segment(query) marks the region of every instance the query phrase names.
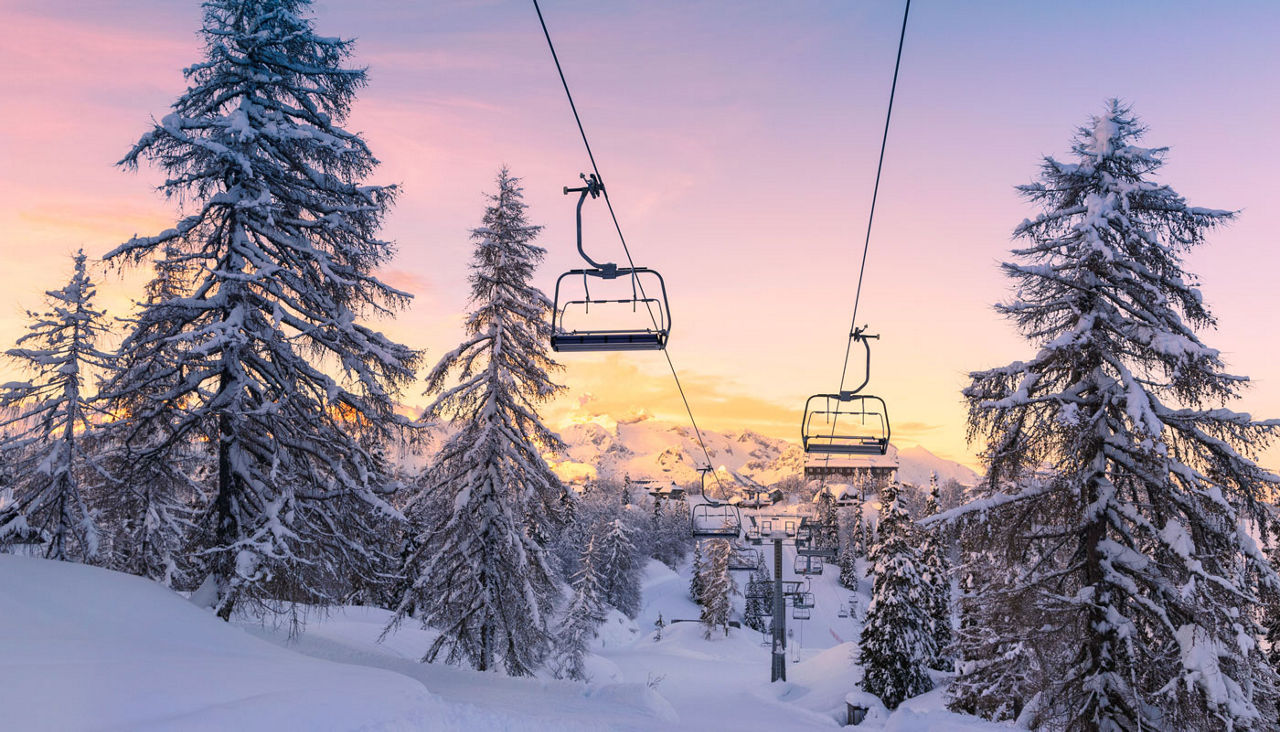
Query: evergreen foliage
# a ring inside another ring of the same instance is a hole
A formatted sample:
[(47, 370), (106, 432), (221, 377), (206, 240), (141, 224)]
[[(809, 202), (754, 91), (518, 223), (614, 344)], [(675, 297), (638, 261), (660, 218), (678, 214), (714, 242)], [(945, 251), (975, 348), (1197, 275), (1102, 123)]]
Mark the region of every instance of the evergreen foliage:
[[(380, 282), (372, 273), (391, 258), (393, 247), (376, 234), (396, 189), (360, 182), (378, 164), (360, 136), (340, 128), (366, 79), (364, 70), (343, 66), (352, 49), (349, 41), (315, 35), (306, 0), (207, 0), (204, 4), (205, 59), (185, 70), (190, 86), (160, 123), (142, 137), (120, 163), (132, 169), (148, 159), (165, 171), (164, 193), (189, 205), (192, 213), (158, 236), (135, 237), (108, 254), (108, 260), (135, 262), (172, 248), (168, 261), (194, 274), (183, 295), (150, 303), (139, 313), (120, 350), (129, 363), (157, 362), (157, 374), (174, 381), (136, 420), (139, 430), (168, 436), (147, 450), (157, 456), (195, 434), (216, 447), (215, 486), (192, 543), (203, 565), (204, 582), (194, 597), (227, 618), (240, 598), (328, 603), (340, 598), (351, 574), (365, 572), (377, 516), (395, 513), (380, 496), (388, 491), (385, 467), (368, 445), (396, 437), (395, 398), (413, 376), (418, 354), (357, 321), (363, 314), (389, 315), (411, 297)], [(122, 383), (107, 398), (128, 400), (141, 383)]]
[(652, 557), (675, 570), (688, 554), (692, 541), (690, 527), (690, 510), (687, 500), (683, 497), (671, 499), (667, 498), (655, 498), (655, 504)]
[[(207, 507), (206, 482), (212, 462), (209, 447), (196, 440), (193, 432), (180, 437), (174, 431), (190, 398), (167, 402), (164, 396), (180, 389), (181, 374), (168, 367), (181, 359), (185, 342), (175, 339), (159, 343), (156, 351), (123, 350), (112, 363), (101, 391), (118, 396), (104, 401), (103, 408), (115, 417), (100, 428), (101, 443), (116, 484), (93, 500), (107, 530), (110, 554), (107, 564), (113, 569), (153, 579), (169, 587), (188, 579), (189, 562), (184, 550), (196, 527), (194, 522), (197, 512)], [(182, 297), (191, 279), (175, 246), (169, 244), (155, 263), (153, 279), (145, 286), (145, 299), (137, 305), (139, 311)], [(135, 327), (134, 340), (142, 340), (170, 325), (162, 321), (143, 322), (127, 318), (126, 327)]]
[(702, 604), (701, 620), (704, 626), (704, 637), (709, 639), (715, 629), (722, 628), (725, 635), (728, 635), (733, 596), (737, 594), (737, 589), (729, 568), (730, 558), (733, 551), (732, 542), (726, 539), (712, 539), (704, 568), (704, 577), (702, 581)]
[(772, 613), (772, 596), (773, 582), (763, 556), (761, 556), (748, 580), (743, 622), (748, 628), (762, 632), (767, 631), (770, 626), (768, 618)]
[(874, 575), (871, 601), (860, 638), (860, 660), (864, 669), (862, 689), (879, 697), (889, 709), (895, 708), (904, 700), (930, 690), (933, 686), (926, 668), (936, 654), (928, 609), (929, 591), (922, 576), (922, 561), (915, 548), (918, 542), (917, 529), (898, 500), (898, 486), (892, 483), (881, 492), (882, 508), (876, 542), (869, 553)]
[(85, 500), (85, 476), (99, 483), (113, 482), (97, 455), (85, 449), (84, 432), (91, 429), (95, 410), (85, 382), (92, 370), (105, 368), (111, 358), (95, 345), (106, 329), (102, 323), (104, 313), (93, 306), (96, 289), (86, 271), (86, 257), (82, 251), (75, 254), (73, 276), (64, 288), (46, 292), (47, 311), (29, 312), (27, 331), (5, 355), (33, 377), (28, 381), (3, 384), (0, 391), (0, 451), (5, 457), (10, 487), (0, 486), (0, 546), (20, 542), (40, 542), (42, 555), (49, 559), (83, 561), (96, 558), (101, 531)]
[[(470, 277), (474, 307), (466, 321), (467, 340), (440, 360), (428, 377), (428, 392), (437, 395), (423, 419), (451, 419), (455, 430), (422, 480), (427, 493), (444, 495), (442, 512), (422, 517), (420, 549), (409, 558), (404, 573), (413, 583), (401, 599), (394, 621), (398, 622), (414, 607), (425, 625), (441, 632), (423, 659), (431, 663), (442, 653), (447, 664), (467, 663), (478, 670), (493, 670), (498, 659), (510, 675), (530, 675), (543, 663), (552, 637), (547, 623), (561, 591), (546, 547), (568, 522), (566, 489), (544, 460), (542, 450), (562, 450), (562, 441), (538, 418), (537, 407), (560, 389), (547, 374), (558, 366), (547, 356), (550, 302), (530, 281), (545, 251), (531, 243), (541, 228), (528, 224), (519, 181), (503, 168), (481, 226), (471, 233), (476, 245)], [(454, 373), (459, 383), (446, 387), (445, 382)]]
[(583, 549), (578, 571), (572, 580), (573, 597), (555, 637), (556, 657), (554, 672), (555, 678), (566, 678), (577, 681), (588, 681), (584, 663), (590, 640), (598, 636), (597, 628), (605, 621), (604, 590), (600, 583), (600, 573), (595, 559), (600, 554), (595, 541), (591, 538)]
[(703, 595), (705, 575), (707, 571), (707, 562), (703, 550), (704, 541), (695, 541), (694, 550), (691, 566), (691, 575), (689, 591), (690, 599), (699, 605), (703, 605)]
[(599, 557), (594, 563), (598, 568), (601, 596), (607, 603), (633, 619), (638, 615), (641, 605), (641, 557), (632, 541), (632, 533), (621, 519), (614, 519), (608, 523), (601, 539), (593, 544), (598, 547)]
[(816, 521), (817, 525), (814, 534), (815, 549), (840, 549), (840, 526), (835, 501), (829, 492), (822, 492), (819, 497)]
[[(924, 578), (928, 592), (928, 611), (936, 656), (930, 662), (931, 668), (952, 671), (950, 652), (952, 641), (951, 614), (951, 575), (946, 546), (943, 540), (944, 526), (934, 525), (924, 529), (920, 551), (923, 562)], [(930, 478), (930, 489), (923, 512), (925, 518), (939, 513), (939, 487), (936, 472)]]
[[(1235, 218), (1233, 212), (1194, 207), (1151, 176), (1163, 165), (1166, 149), (1138, 146), (1145, 130), (1126, 106), (1114, 100), (1076, 135), (1071, 163), (1045, 157), (1040, 181), (1018, 189), (1042, 211), (1016, 228), (1015, 237), (1026, 243), (1003, 268), (1017, 284), (1016, 300), (997, 306), (1038, 350), (1031, 359), (972, 374), (968, 389), (970, 436), (984, 440), (988, 482), (982, 516), (999, 530), (992, 545), (1002, 550), (1003, 567), (982, 577), (977, 602), (1010, 611), (997, 643), (1035, 639), (1036, 654), (1047, 666), (1035, 691), (1038, 723), (1067, 730), (1200, 729), (1258, 728), (1274, 718), (1275, 673), (1261, 661), (1254, 615), (1258, 586), (1274, 587), (1280, 580), (1242, 526), (1263, 521), (1262, 497), (1280, 481), (1252, 461), (1280, 427), (1223, 408), (1247, 386), (1247, 378), (1226, 374), (1218, 351), (1203, 345), (1195, 331), (1216, 324), (1182, 259), (1205, 240), (1207, 232)], [(956, 694), (963, 699), (979, 692), (1012, 698), (1020, 689), (994, 686), (989, 677), (974, 680), (967, 671), (957, 680)], [(968, 648), (961, 655), (987, 659), (1008, 655), (990, 648)], [(1031, 472), (1048, 463), (1053, 473), (1039, 480)], [(1004, 677), (1028, 678), (1032, 668)]]

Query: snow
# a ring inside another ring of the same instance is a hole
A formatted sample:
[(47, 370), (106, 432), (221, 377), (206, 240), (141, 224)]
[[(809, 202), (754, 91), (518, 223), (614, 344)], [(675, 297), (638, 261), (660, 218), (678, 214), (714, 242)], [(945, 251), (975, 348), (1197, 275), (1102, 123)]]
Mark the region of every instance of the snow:
[(279, 730), (284, 729), (415, 730), (445, 718), (447, 708), (421, 685), (386, 671), (314, 660), (266, 643), (222, 622), (158, 584), (142, 579), (76, 564), (0, 555), (0, 649), (0, 707), (5, 709), (4, 727), (15, 730), (150, 729), (183, 730)]
[[(171, 591), (147, 580), (80, 565), (0, 555), (0, 649), (0, 708), (6, 709), (5, 728), (32, 730), (143, 729), (332, 730), (584, 730), (831, 729), (844, 721), (844, 697), (856, 689), (861, 670), (851, 660), (860, 626), (856, 618), (838, 618), (837, 608), (853, 594), (838, 585), (834, 571), (811, 579), (817, 601), (811, 621), (794, 623), (786, 683), (769, 684), (769, 650), (754, 631), (739, 629), (704, 640), (699, 623), (671, 621), (697, 618), (698, 609), (688, 598), (688, 566), (678, 573), (654, 561), (643, 568), (643, 607), (635, 622), (611, 612), (586, 661), (591, 684), (554, 680), (547, 674), (520, 679), (418, 660), (436, 634), (408, 621), (378, 642), (390, 612), (353, 606), (310, 615), (295, 638), (288, 629), (243, 618), (229, 626)], [(945, 711), (942, 687), (865, 722), (864, 728), (908, 731), (1009, 729)], [(667, 624), (661, 641), (654, 642), (653, 623), (660, 611)], [(785, 578), (791, 578), (792, 549), (784, 555)], [(853, 595), (859, 617), (867, 597)]]

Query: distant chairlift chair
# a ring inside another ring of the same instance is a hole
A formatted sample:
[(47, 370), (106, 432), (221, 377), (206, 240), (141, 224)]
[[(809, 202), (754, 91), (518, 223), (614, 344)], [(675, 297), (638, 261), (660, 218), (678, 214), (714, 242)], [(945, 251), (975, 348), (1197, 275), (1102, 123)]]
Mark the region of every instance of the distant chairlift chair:
[(801, 428), (802, 446), (806, 453), (844, 455), (882, 455), (887, 452), (891, 431), (887, 407), (883, 399), (877, 396), (860, 393), (870, 380), (870, 351), (869, 340), (879, 336), (864, 335), (863, 329), (856, 329), (852, 335), (855, 341), (862, 342), (866, 350), (866, 378), (857, 388), (830, 394), (815, 394), (807, 399)]
[(691, 519), (692, 527), (692, 534), (694, 538), (737, 538), (742, 532), (741, 516), (737, 507), (727, 504), (700, 503), (693, 506)]
[(736, 547), (730, 557), (728, 569), (732, 571), (754, 571), (758, 565), (761, 554), (755, 549), (743, 547)]
[[(565, 194), (580, 193), (577, 209), (577, 250), (591, 268), (569, 270), (557, 279), (552, 316), (551, 348), (557, 352), (659, 350), (665, 349), (670, 329), (670, 311), (663, 278), (657, 271), (642, 267), (619, 267), (614, 263), (598, 263), (584, 252), (582, 237), (582, 206), (589, 194), (594, 199), (604, 192), (604, 184), (594, 174), (582, 176), (587, 185), (577, 188), (564, 188)], [(568, 322), (577, 318), (588, 318), (592, 304), (618, 312), (613, 306), (630, 305), (635, 318), (628, 322), (628, 327), (603, 328)], [(594, 299), (590, 292), (591, 279), (599, 280), (602, 286), (622, 278), (630, 279), (630, 297)], [(581, 295), (569, 295), (565, 282), (581, 278)], [(639, 311), (643, 307), (646, 316), (639, 320)]]
[(813, 556), (796, 555), (793, 567), (794, 574), (805, 576), (814, 575), (821, 575), (823, 572), (824, 564), (821, 558)]

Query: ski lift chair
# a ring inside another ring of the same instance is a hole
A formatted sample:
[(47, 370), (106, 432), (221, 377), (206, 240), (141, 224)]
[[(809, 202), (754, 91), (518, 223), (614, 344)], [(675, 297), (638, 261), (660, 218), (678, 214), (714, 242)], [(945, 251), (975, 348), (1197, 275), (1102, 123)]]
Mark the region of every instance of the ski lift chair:
[(758, 565), (760, 557), (760, 553), (755, 549), (743, 547), (736, 547), (730, 557), (729, 568), (732, 571), (754, 571)]
[(815, 607), (815, 598), (812, 592), (801, 592), (793, 597), (793, 607), (806, 609)]
[(797, 536), (796, 545), (796, 553), (798, 557), (813, 557), (833, 559), (837, 556), (837, 550), (833, 547), (818, 547), (815, 540), (810, 539), (803, 542)]
[[(604, 184), (593, 174), (582, 176), (587, 185), (577, 188), (565, 187), (564, 194), (580, 193), (576, 215), (578, 252), (591, 268), (571, 269), (557, 279), (553, 301), (551, 347), (556, 352), (658, 350), (665, 349), (670, 329), (670, 313), (665, 284), (660, 272), (644, 267), (619, 267), (614, 263), (598, 263), (584, 252), (582, 238), (582, 206), (589, 194), (594, 199), (604, 192)], [(628, 297), (593, 297), (590, 290), (592, 280), (598, 281), (598, 288), (606, 288), (617, 280), (629, 280), (630, 292)], [(603, 327), (596, 325), (599, 315), (590, 316), (591, 305), (617, 313), (629, 306), (633, 317), (609, 324), (616, 327)], [(571, 294), (566, 282), (581, 278), (580, 294)]]
[(797, 620), (807, 620), (811, 618), (811, 613), (809, 608), (797, 607), (792, 608), (792, 619)]
[(741, 534), (742, 528), (740, 512), (737, 507), (727, 504), (719, 504), (701, 503), (694, 506), (692, 510), (692, 534), (694, 538), (736, 538)]
[(797, 555), (794, 560), (793, 569), (795, 574), (804, 576), (815, 575), (822, 575), (824, 564), (820, 558), (811, 556)]
[(757, 566), (759, 555), (754, 549), (739, 548), (736, 548), (730, 556), (728, 569), (731, 571), (754, 571)]
[(862, 342), (866, 350), (866, 377), (858, 387), (832, 394), (815, 394), (807, 399), (801, 428), (802, 446), (805, 453), (843, 455), (885, 455), (890, 442), (891, 430), (887, 408), (883, 399), (877, 396), (860, 393), (870, 380), (870, 340), (878, 337), (863, 334), (863, 329), (857, 329), (850, 335), (854, 340)]
[(848, 606), (844, 605), (841, 605), (838, 611), (838, 617), (843, 618), (849, 618), (850, 614)]

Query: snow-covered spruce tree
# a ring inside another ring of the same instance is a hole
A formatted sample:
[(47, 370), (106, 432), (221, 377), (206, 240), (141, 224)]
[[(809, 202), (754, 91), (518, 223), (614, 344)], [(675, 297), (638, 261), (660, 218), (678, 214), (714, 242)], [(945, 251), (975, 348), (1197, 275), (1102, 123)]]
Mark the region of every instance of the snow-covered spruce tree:
[(670, 499), (657, 499), (656, 504), (662, 507), (657, 519), (657, 529), (654, 535), (652, 556), (674, 570), (678, 568), (680, 564), (689, 553), (692, 542), (689, 519), (690, 511), (687, 501), (684, 497)]
[(864, 690), (879, 697), (889, 709), (895, 709), (903, 700), (931, 690), (932, 684), (926, 668), (935, 655), (928, 605), (929, 590), (922, 576), (922, 561), (916, 549), (918, 529), (898, 501), (898, 486), (892, 483), (881, 491), (882, 507), (876, 541), (868, 556), (873, 568), (873, 586), (871, 600), (860, 639), (860, 661), (864, 669), (862, 685)]
[(582, 550), (578, 570), (572, 580), (573, 597), (555, 636), (555, 657), (553, 672), (556, 678), (566, 678), (577, 681), (587, 681), (584, 664), (589, 642), (597, 636), (597, 628), (606, 620), (604, 590), (599, 581), (600, 575), (596, 560), (602, 553), (597, 547), (593, 537)]
[(840, 549), (840, 528), (835, 501), (829, 492), (825, 491), (819, 495), (817, 515), (816, 519), (817, 525), (815, 532), (815, 548), (824, 549)]
[(707, 563), (703, 550), (704, 541), (696, 540), (691, 565), (691, 574), (689, 590), (690, 599), (699, 605), (703, 605), (703, 597), (704, 585)]
[(96, 289), (86, 271), (86, 257), (82, 251), (75, 254), (72, 278), (64, 288), (46, 292), (48, 311), (28, 313), (28, 330), (5, 355), (33, 377), (29, 381), (5, 383), (0, 390), (0, 452), (12, 462), (6, 469), (12, 481), (11, 494), (0, 509), (0, 545), (40, 538), (45, 558), (80, 561), (96, 558), (101, 531), (85, 502), (84, 476), (99, 484), (112, 482), (98, 455), (86, 451), (83, 433), (94, 425), (90, 422), (95, 413), (85, 381), (92, 370), (104, 368), (110, 357), (95, 345), (106, 329), (102, 322), (104, 314), (92, 304)]
[(632, 540), (632, 532), (621, 519), (614, 519), (604, 526), (602, 536), (594, 543), (598, 553), (595, 563), (598, 571), (598, 581), (604, 601), (629, 617), (634, 619), (639, 612), (641, 603), (640, 572), (641, 568), (640, 557)]
[[(1263, 624), (1266, 641), (1268, 645), (1266, 658), (1272, 669), (1280, 675), (1280, 589), (1269, 589), (1264, 596), (1266, 601), (1263, 607)], [(1280, 570), (1280, 537), (1273, 533), (1272, 539), (1275, 543), (1270, 550), (1269, 557), (1273, 568)]]
[(951, 709), (997, 721), (1018, 721), (1020, 726), (1037, 727), (1040, 721), (1036, 714), (1039, 698), (1036, 690), (1045, 687), (1047, 680), (1040, 659), (1054, 656), (1057, 651), (1042, 652), (1055, 644), (1046, 642), (1046, 637), (1062, 631), (1050, 625), (1037, 627), (1032, 624), (1035, 619), (1045, 620), (1031, 604), (1023, 604), (1016, 589), (1021, 567), (1009, 566), (999, 552), (991, 549), (993, 537), (981, 521), (965, 523), (961, 541), (967, 562), (956, 570), (960, 578), (957, 601), (959, 622), (955, 635), (955, 667), (960, 676), (947, 689), (947, 703)]
[(758, 559), (757, 565), (748, 579), (747, 592), (743, 621), (746, 626), (754, 630), (764, 632), (770, 627), (767, 618), (772, 612), (771, 592), (772, 588), (772, 581), (763, 556)]
[[(165, 193), (190, 203), (193, 213), (156, 237), (135, 237), (107, 256), (135, 262), (169, 246), (194, 274), (185, 296), (149, 304), (139, 315), (121, 353), (135, 364), (158, 358), (177, 385), (157, 398), (166, 405), (187, 401), (177, 421), (155, 427), (178, 441), (197, 433), (217, 447), (213, 493), (195, 541), (205, 580), (196, 596), (227, 619), (239, 599), (333, 601), (347, 576), (367, 561), (373, 530), (365, 517), (392, 510), (378, 494), (385, 489), (383, 468), (351, 428), (387, 436), (400, 424), (393, 407), (400, 387), (412, 379), (419, 354), (356, 321), (363, 313), (389, 314), (411, 297), (380, 282), (371, 273), (391, 257), (394, 247), (376, 236), (395, 189), (360, 182), (378, 164), (360, 137), (339, 127), (366, 78), (364, 70), (344, 67), (351, 42), (314, 34), (306, 0), (208, 0), (204, 4), (205, 59), (184, 71), (191, 85), (163, 120), (140, 139), (120, 164), (132, 168), (149, 159), (166, 172)], [(168, 418), (167, 410), (156, 410), (142, 422)]]
[[(103, 406), (114, 418), (99, 429), (107, 463), (117, 484), (90, 497), (107, 530), (108, 566), (117, 570), (146, 577), (170, 586), (184, 579), (188, 561), (182, 554), (194, 528), (193, 519), (205, 502), (203, 479), (211, 472), (210, 447), (192, 433), (177, 438), (172, 431), (190, 397), (167, 403), (163, 398), (178, 387), (182, 376), (169, 366), (182, 358), (180, 351), (190, 344), (176, 338), (144, 353), (126, 348), (114, 360), (101, 388)], [(138, 304), (139, 311), (183, 296), (190, 279), (178, 249), (170, 244), (156, 262), (154, 276), (145, 288), (145, 299)], [(122, 321), (131, 329), (134, 343), (167, 326), (162, 322), (140, 323), (133, 319)]]
[(842, 539), (837, 560), (840, 574), (839, 583), (848, 590), (856, 590), (860, 579), (857, 567), (857, 558), (863, 554), (863, 535), (861, 501), (856, 506), (841, 508), (838, 513), (842, 528), (841, 535)]
[[(480, 227), (471, 232), (476, 245), (470, 276), (474, 308), (466, 319), (466, 341), (443, 357), (428, 376), (428, 393), (438, 394), (423, 419), (450, 419), (457, 431), (448, 439), (426, 475), (425, 490), (447, 494), (446, 511), (420, 526), (422, 549), (411, 556), (404, 574), (413, 579), (393, 622), (401, 621), (409, 607), (416, 607), (425, 626), (440, 632), (423, 659), (432, 663), (442, 652), (447, 663), (465, 662), (478, 670), (493, 670), (498, 660), (510, 675), (531, 675), (543, 661), (552, 635), (547, 624), (561, 592), (546, 548), (565, 524), (565, 487), (543, 459), (542, 450), (562, 450), (561, 439), (541, 422), (536, 407), (561, 389), (547, 375), (558, 366), (547, 356), (550, 302), (530, 281), (544, 251), (532, 243), (540, 228), (527, 223), (521, 187), (504, 167)], [(446, 380), (456, 373), (458, 383), (446, 387)]]
[[(928, 610), (936, 655), (930, 662), (930, 667), (942, 670), (952, 670), (950, 651), (952, 640), (951, 615), (951, 573), (943, 534), (946, 526), (939, 524), (924, 528), (920, 551), (923, 562), (924, 578), (928, 591)], [(939, 509), (939, 486), (936, 473), (932, 473), (929, 490), (922, 516), (927, 517), (937, 514)]]
[(710, 639), (714, 630), (720, 628), (728, 636), (730, 615), (732, 610), (732, 596), (739, 594), (729, 568), (733, 547), (728, 539), (712, 539), (710, 543), (703, 583), (701, 620), (704, 626), (704, 638)]
[(1039, 350), (1031, 359), (974, 374), (967, 390), (970, 436), (984, 440), (990, 492), (1008, 488), (1043, 463), (1055, 466), (1054, 478), (1000, 499), (1001, 509), (989, 514), (1005, 531), (1007, 551), (1028, 570), (1019, 579), (1022, 597), (1056, 628), (1070, 628), (1040, 706), (1045, 723), (1069, 729), (1213, 729), (1258, 727), (1272, 682), (1254, 641), (1260, 634), (1249, 608), (1257, 602), (1254, 584), (1280, 582), (1243, 527), (1262, 520), (1261, 496), (1279, 481), (1251, 460), (1280, 430), (1280, 421), (1258, 422), (1222, 406), (1242, 393), (1248, 379), (1224, 373), (1219, 353), (1201, 342), (1194, 329), (1215, 325), (1181, 259), (1213, 229), (1235, 217), (1232, 212), (1193, 207), (1151, 176), (1162, 166), (1166, 149), (1137, 146), (1145, 130), (1124, 104), (1113, 101), (1075, 137), (1073, 163), (1045, 158), (1040, 181), (1018, 189), (1043, 212), (1015, 228), (1015, 236), (1027, 243), (1003, 269), (1018, 285), (1016, 300), (997, 306)]

